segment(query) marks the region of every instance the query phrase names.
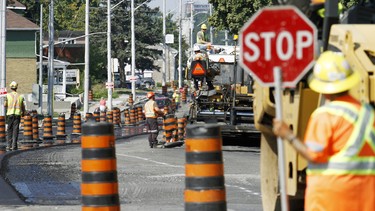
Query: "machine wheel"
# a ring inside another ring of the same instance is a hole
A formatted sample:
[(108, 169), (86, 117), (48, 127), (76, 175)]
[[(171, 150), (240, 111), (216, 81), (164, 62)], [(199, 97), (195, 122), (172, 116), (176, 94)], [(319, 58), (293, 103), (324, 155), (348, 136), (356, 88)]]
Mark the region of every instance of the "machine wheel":
[(261, 139), (260, 167), (261, 181), (262, 203), (264, 211), (281, 210), (279, 193), (278, 176), (278, 171), (277, 148), (277, 140), (275, 136), (265, 134), (261, 134)]

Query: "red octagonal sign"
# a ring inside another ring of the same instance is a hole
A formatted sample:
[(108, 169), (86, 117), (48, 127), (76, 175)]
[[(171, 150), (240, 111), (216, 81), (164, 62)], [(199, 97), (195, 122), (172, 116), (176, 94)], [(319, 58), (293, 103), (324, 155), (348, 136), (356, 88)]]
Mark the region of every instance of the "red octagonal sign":
[(280, 67), (282, 71), (282, 75), (283, 85), (292, 87), (296, 85), (297, 83), (312, 66), (314, 62), (315, 47), (317, 34), (317, 30), (314, 24), (303, 14), (295, 7), (290, 6), (285, 6), (281, 7), (271, 7), (265, 8), (257, 12), (242, 28), (240, 34), (240, 62), (243, 68), (249, 72), (258, 82), (265, 86), (274, 86), (273, 68)]

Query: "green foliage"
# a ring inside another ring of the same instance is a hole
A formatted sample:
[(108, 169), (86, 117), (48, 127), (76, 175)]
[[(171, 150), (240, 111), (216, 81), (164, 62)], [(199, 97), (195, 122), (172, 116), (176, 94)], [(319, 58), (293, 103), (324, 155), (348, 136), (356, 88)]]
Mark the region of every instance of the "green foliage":
[[(92, 86), (92, 88), (93, 98), (96, 99), (100, 99), (101, 97), (106, 98), (108, 98), (108, 89), (106, 89), (105, 85), (101, 83), (99, 83)], [(113, 92), (112, 95), (113, 98), (118, 98), (119, 96), (117, 92)]]
[[(209, 0), (213, 7), (213, 15), (209, 19), (209, 23), (213, 26), (220, 30), (228, 29), (232, 34), (237, 34), (242, 27), (250, 18), (253, 15), (260, 9), (266, 6), (273, 4), (278, 4), (276, 3), (280, 1), (272, 0)], [(311, 1), (305, 0), (286, 0), (287, 4), (293, 4), (301, 8), (303, 3), (309, 5)], [(359, 0), (340, 0), (346, 9), (354, 5), (358, 4)], [(303, 5), (305, 7), (307, 6)]]

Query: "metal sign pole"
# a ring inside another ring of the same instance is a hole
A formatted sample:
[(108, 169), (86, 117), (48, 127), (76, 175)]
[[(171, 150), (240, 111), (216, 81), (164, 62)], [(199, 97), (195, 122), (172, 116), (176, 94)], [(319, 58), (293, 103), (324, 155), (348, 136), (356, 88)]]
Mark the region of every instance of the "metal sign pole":
[[(279, 172), (280, 189), (281, 201), (281, 205), (282, 211), (289, 211), (288, 197), (286, 193), (286, 185), (285, 164), (284, 148), (281, 137), (277, 137), (278, 160)], [(281, 120), (282, 120), (282, 101), (281, 97), (282, 87), (282, 81), (281, 68), (279, 67), (274, 67), (273, 71), (275, 88), (275, 99), (276, 115), (276, 119)]]

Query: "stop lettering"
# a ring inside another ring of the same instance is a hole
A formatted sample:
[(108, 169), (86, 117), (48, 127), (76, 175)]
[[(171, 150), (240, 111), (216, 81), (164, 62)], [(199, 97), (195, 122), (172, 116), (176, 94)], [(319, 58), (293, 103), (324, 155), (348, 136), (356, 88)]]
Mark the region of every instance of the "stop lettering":
[[(261, 56), (265, 61), (269, 61), (273, 59), (272, 56), (275, 56), (279, 59), (285, 61), (290, 59), (294, 56), (299, 60), (303, 59), (304, 57), (303, 53), (305, 48), (311, 47), (313, 43), (313, 35), (309, 31), (301, 30), (292, 35), (290, 31), (283, 31), (277, 34), (274, 32), (262, 32), (260, 33), (252, 32), (248, 34), (244, 37), (244, 45), (251, 50), (244, 53), (244, 59), (249, 62), (253, 62), (259, 60)], [(260, 45), (261, 42), (264, 45)], [(272, 51), (275, 50), (275, 52)]]

